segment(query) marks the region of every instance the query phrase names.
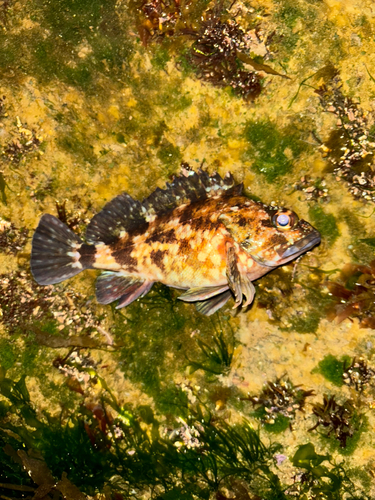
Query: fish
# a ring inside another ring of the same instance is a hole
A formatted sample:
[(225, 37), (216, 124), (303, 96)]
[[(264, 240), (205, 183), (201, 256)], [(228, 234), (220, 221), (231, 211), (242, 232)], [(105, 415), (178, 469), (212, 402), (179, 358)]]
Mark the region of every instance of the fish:
[(255, 291), (253, 282), (272, 270), (291, 261), (320, 243), (321, 239), (319, 232), (290, 209), (273, 207), (251, 199), (243, 194), (243, 183), (237, 184), (229, 171), (223, 178), (217, 173), (211, 174), (200, 168), (197, 172), (186, 166), (164, 189), (158, 188), (141, 202), (124, 192), (106, 204), (102, 210), (93, 217), (87, 227), (84, 241), (52, 214), (43, 214), (32, 238), (31, 273), (39, 285), (52, 285), (68, 279), (87, 269), (99, 269), (103, 271), (96, 280), (95, 289), (97, 301), (105, 305), (118, 300), (116, 308), (121, 308), (146, 295), (156, 282), (182, 290), (179, 299), (188, 303), (194, 303), (198, 312), (208, 316), (213, 314), (233, 298), (235, 307), (245, 308), (253, 302)]

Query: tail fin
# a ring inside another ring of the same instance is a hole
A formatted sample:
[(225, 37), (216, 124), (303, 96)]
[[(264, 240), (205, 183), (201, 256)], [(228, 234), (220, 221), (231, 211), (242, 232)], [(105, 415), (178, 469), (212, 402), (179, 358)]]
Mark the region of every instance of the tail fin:
[(44, 214), (41, 219), (32, 239), (31, 266), (31, 271), (38, 284), (43, 285), (48, 285), (58, 283), (74, 276), (86, 268), (79, 260), (81, 256), (79, 250), (83, 242), (63, 223), (55, 217), (49, 214)]

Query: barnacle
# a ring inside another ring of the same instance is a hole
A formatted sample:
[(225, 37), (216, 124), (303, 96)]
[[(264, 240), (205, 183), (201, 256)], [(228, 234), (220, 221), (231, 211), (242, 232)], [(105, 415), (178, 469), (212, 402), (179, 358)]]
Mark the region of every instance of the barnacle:
[(313, 405), (313, 413), (317, 418), (317, 422), (309, 431), (314, 431), (317, 427), (322, 426), (328, 429), (327, 437), (332, 436), (339, 441), (341, 448), (345, 448), (347, 444), (347, 439), (353, 437), (354, 433), (359, 430), (361, 423), (361, 419), (355, 418), (357, 417), (354, 405), (349, 399), (342, 404), (337, 403), (334, 396), (330, 396), (324, 395), (323, 399), (323, 403), (317, 403)]
[(330, 198), (328, 194), (328, 188), (326, 187), (326, 183), (324, 179), (319, 177), (314, 179), (307, 175), (303, 175), (300, 179), (295, 185), (294, 187), (297, 191), (301, 191), (304, 193), (306, 201), (316, 201), (329, 202)]
[(256, 415), (260, 417), (261, 421), (265, 424), (274, 424), (278, 416), (285, 416), (290, 422), (294, 420), (297, 411), (303, 411), (307, 397), (313, 396), (314, 391), (310, 390), (306, 391), (300, 388), (300, 385), (295, 386), (288, 377), (277, 377), (276, 380), (267, 382), (259, 396), (250, 396), (247, 398), (253, 405), (256, 409)]
[(369, 367), (365, 359), (361, 357), (357, 359), (355, 357), (351, 364), (345, 370), (343, 374), (343, 380), (345, 384), (351, 387), (355, 388), (355, 390), (361, 393), (369, 386), (373, 386), (375, 382), (375, 370), (371, 367)]
[(341, 81), (338, 76), (334, 76), (327, 85), (320, 86), (316, 92), (319, 96), (323, 109), (328, 112), (333, 113), (337, 118), (336, 128), (332, 132), (330, 136), (321, 146), (323, 154), (328, 160), (330, 164), (330, 168), (336, 176), (346, 181), (350, 192), (357, 198), (375, 201), (375, 178), (373, 170), (373, 157), (375, 146), (370, 133), (373, 117), (367, 115), (353, 99), (344, 95), (341, 88)]
[(16, 271), (12, 273), (0, 275), (0, 320), (8, 329), (11, 334), (19, 330), (24, 331), (26, 325), (30, 325), (43, 319), (45, 328), (48, 323), (47, 319), (52, 321), (51, 326), (52, 330), (60, 330), (73, 327), (76, 332), (91, 331), (100, 323), (100, 318), (96, 317), (87, 306), (87, 300), (77, 292), (67, 290), (63, 293), (51, 287), (41, 287), (24, 271)]
[(330, 281), (326, 283), (332, 302), (328, 309), (327, 314), (328, 319), (340, 322), (347, 318), (358, 318), (360, 327), (375, 329), (375, 261), (371, 261), (369, 265), (351, 264), (346, 264), (341, 271), (338, 282), (334, 282)]
[(14, 164), (18, 165), (21, 161), (25, 154), (27, 154), (38, 149), (43, 141), (42, 137), (37, 134), (34, 130), (31, 130), (23, 126), (19, 118), (17, 116), (17, 138), (8, 143), (3, 150), (3, 154), (6, 159)]
[(26, 243), (28, 238), (29, 230), (25, 228), (18, 229), (12, 222), (7, 221), (0, 218), (0, 251), (9, 254), (16, 254), (23, 248)]

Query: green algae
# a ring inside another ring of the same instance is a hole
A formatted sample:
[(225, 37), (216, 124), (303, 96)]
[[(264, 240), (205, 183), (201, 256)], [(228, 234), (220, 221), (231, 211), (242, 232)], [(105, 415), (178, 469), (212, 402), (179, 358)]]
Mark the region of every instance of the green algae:
[(212, 337), (211, 341), (208, 343), (198, 338), (196, 341), (202, 354), (194, 360), (189, 359), (189, 366), (193, 371), (202, 370), (209, 375), (219, 375), (224, 374), (230, 370), (235, 346), (234, 332), (230, 328), (230, 324), (228, 324), (229, 332), (224, 333), (220, 319), (218, 328), (214, 325), (214, 329), (215, 333)]
[[(39, 458), (58, 479), (64, 471), (69, 470), (69, 480), (88, 494), (93, 494), (107, 484), (111, 484), (113, 491), (132, 497), (146, 488), (159, 487), (166, 497), (173, 498), (178, 494), (192, 494), (203, 499), (218, 491), (221, 483), (231, 477), (246, 479), (254, 491), (268, 492), (266, 498), (283, 498), (281, 486), (270, 466), (273, 453), (278, 449), (278, 445), (265, 446), (260, 440), (258, 434), (246, 421), (231, 427), (223, 422), (214, 422), (204, 408), (199, 406), (189, 411), (186, 421), (180, 419), (181, 428), (176, 428), (177, 445), (171, 440), (161, 436), (161, 426), (150, 408), (142, 406), (138, 409), (121, 409), (123, 416), (111, 424), (105, 413), (95, 419), (90, 408), (84, 407), (66, 422), (47, 415), (47, 421), (40, 420), (31, 406), (24, 376), (16, 383), (4, 378), (0, 384), (0, 393), (19, 409), (19, 423), (12, 426), (12, 436), (3, 431), (7, 428), (4, 418), (10, 411), (10, 406), (3, 406), (2, 419), (0, 423), (0, 437), (9, 453), (14, 452), (15, 436), (28, 447), (33, 444), (40, 454)], [(112, 442), (102, 422), (116, 427), (122, 436), (115, 446), (107, 446)], [(191, 446), (183, 442), (185, 429), (197, 436), (195, 445)], [(141, 422), (152, 426), (153, 441), (141, 426)], [(22, 482), (27, 472), (19, 475), (14, 467), (12, 476)], [(12, 461), (6, 455), (3, 465), (7, 467)], [(22, 429), (22, 422), (28, 423), (29, 430)], [(185, 479), (182, 484), (177, 480), (181, 473)], [(112, 480), (120, 475), (123, 481)], [(117, 407), (114, 399), (110, 404)], [(35, 464), (31, 465), (32, 476)], [(28, 455), (19, 455), (25, 459)]]
[(165, 165), (169, 167), (175, 167), (181, 162), (182, 156), (179, 148), (168, 141), (165, 138), (161, 143), (157, 152), (157, 156), (161, 162)]
[(18, 357), (16, 352), (16, 348), (13, 344), (9, 339), (1, 339), (0, 346), (0, 365), (3, 370), (7, 370), (13, 367)]
[(266, 431), (271, 433), (278, 434), (283, 432), (289, 428), (290, 426), (290, 419), (283, 415), (276, 415), (274, 423), (268, 423), (264, 424), (264, 427)]
[(264, 176), (267, 182), (271, 183), (286, 175), (292, 171), (294, 162), (307, 147), (291, 129), (280, 130), (275, 124), (269, 121), (251, 121), (246, 123), (244, 133), (245, 139), (249, 142), (250, 146), (247, 152), (246, 156), (253, 161), (252, 169)]
[(308, 498), (312, 495), (317, 495), (334, 500), (339, 500), (344, 497), (355, 499), (360, 498), (365, 499), (370, 498), (364, 489), (358, 497), (356, 493), (356, 488), (350, 477), (345, 471), (341, 464), (332, 464), (330, 455), (321, 455), (316, 453), (314, 445), (311, 442), (306, 444), (299, 446), (292, 460), (294, 466), (302, 468), (306, 471), (302, 480), (300, 481), (298, 489), (299, 495), (302, 499)]
[(323, 375), (325, 379), (329, 381), (338, 387), (342, 387), (344, 383), (343, 380), (343, 375), (347, 367), (351, 364), (351, 360), (349, 356), (344, 355), (339, 359), (332, 355), (328, 354), (320, 361), (318, 365), (314, 371), (319, 373)]
[(336, 241), (340, 234), (337, 224), (336, 219), (334, 215), (330, 213), (326, 213), (320, 205), (316, 205), (309, 208), (309, 216), (311, 221), (321, 234), (323, 239), (327, 244), (329, 246), (333, 244)]
[(170, 55), (167, 49), (162, 47), (157, 47), (153, 54), (153, 57), (151, 58), (151, 62), (154, 67), (161, 70), (165, 70), (166, 65), (171, 59)]

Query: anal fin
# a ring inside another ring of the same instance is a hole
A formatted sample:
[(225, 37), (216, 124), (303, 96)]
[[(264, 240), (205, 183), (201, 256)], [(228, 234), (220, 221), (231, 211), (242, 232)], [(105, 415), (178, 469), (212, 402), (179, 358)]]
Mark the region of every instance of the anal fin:
[(199, 313), (209, 316), (215, 313), (219, 309), (225, 305), (228, 300), (232, 297), (232, 291), (228, 290), (207, 300), (203, 301), (196, 302), (196, 308)]
[(121, 296), (118, 304), (116, 307), (117, 310), (128, 305), (137, 299), (147, 294), (153, 286), (153, 282), (149, 281), (140, 282), (136, 283), (130, 287), (125, 294)]
[(138, 279), (133, 276), (125, 275), (119, 272), (103, 272), (97, 279), (95, 287), (97, 301), (101, 304), (109, 304), (120, 298), (120, 301), (117, 307), (118, 308), (128, 305), (139, 297), (144, 295), (151, 289), (153, 282), (145, 281)]
[(229, 287), (226, 283), (226, 285), (207, 287), (197, 287), (191, 288), (184, 293), (177, 298), (186, 302), (203, 301), (222, 293), (229, 289)]

